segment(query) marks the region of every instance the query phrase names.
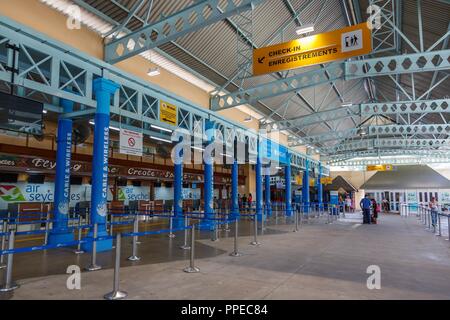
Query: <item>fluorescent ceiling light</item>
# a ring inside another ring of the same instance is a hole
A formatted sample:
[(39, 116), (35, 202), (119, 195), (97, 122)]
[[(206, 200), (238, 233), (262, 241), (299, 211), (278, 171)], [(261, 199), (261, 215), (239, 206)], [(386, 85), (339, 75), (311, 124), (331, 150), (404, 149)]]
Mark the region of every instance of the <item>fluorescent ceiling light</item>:
[(276, 169), (281, 170), (282, 168), (283, 167), (278, 167), (280, 166), (276, 167)]
[(192, 146), (190, 147), (193, 149), (195, 149), (200, 151), (204, 151), (204, 149), (200, 147)]
[(300, 35), (315, 31), (314, 30), (314, 24), (306, 24), (308, 25), (304, 25), (296, 29), (297, 36), (298, 35)]
[(153, 67), (155, 68), (150, 68), (147, 74), (147, 75), (151, 77), (160, 75), (160, 71), (159, 67)]
[(168, 129), (155, 125), (151, 124), (151, 127), (155, 129), (161, 130), (163, 131), (172, 133), (172, 130)]
[(153, 136), (150, 136), (150, 138), (156, 140), (169, 143), (172, 143), (172, 141), (165, 139)]
[[(115, 127), (111, 126), (109, 126), (109, 129), (116, 131), (120, 131), (120, 128)], [(94, 125), (95, 127), (95, 122), (91, 120), (90, 122), (89, 120), (89, 124)]]
[(222, 156), (223, 156), (231, 158), (232, 156), (227, 154), (221, 153), (219, 154)]
[(353, 103), (349, 102), (351, 103), (342, 103), (341, 106), (344, 107), (349, 107), (353, 106)]
[(43, 114), (47, 114), (48, 111), (44, 109), (43, 110)]

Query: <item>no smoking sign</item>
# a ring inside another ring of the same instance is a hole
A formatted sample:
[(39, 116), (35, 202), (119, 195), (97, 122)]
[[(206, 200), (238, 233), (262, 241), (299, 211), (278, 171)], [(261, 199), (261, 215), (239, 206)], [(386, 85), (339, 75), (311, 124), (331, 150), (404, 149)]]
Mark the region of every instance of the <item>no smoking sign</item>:
[(125, 129), (121, 129), (120, 136), (120, 153), (131, 155), (140, 156), (142, 156), (143, 142), (143, 136), (141, 132), (138, 132), (130, 130)]

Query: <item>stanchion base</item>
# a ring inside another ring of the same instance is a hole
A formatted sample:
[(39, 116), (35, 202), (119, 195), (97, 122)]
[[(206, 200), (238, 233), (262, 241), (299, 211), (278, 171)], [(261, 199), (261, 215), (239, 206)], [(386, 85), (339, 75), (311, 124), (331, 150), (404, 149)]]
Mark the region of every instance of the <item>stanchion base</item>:
[(249, 243), (251, 244), (249, 245), (258, 246), (261, 244), (261, 243), (257, 241), (253, 241)]
[(102, 269), (102, 267), (98, 265), (91, 265), (87, 267), (84, 269), (87, 271), (97, 271)]
[(126, 298), (128, 296), (127, 292), (123, 291), (114, 291), (109, 293), (103, 296), (107, 300), (120, 300)]
[(171, 238), (175, 238), (175, 234), (169, 234), (168, 237)]
[(190, 266), (183, 269), (183, 271), (187, 273), (196, 273), (200, 272), (200, 269), (197, 267), (192, 267)]
[(238, 252), (234, 252), (230, 253), (230, 256), (237, 257), (239, 257), (243, 255), (242, 253)]
[(82, 254), (85, 252), (82, 250), (76, 250), (75, 249), (74, 254), (80, 255), (78, 254)]
[(185, 250), (190, 250), (191, 248), (192, 247), (185, 245), (183, 245), (178, 248)]
[(217, 238), (215, 239), (211, 239), (212, 242), (217, 242), (220, 240)]
[(13, 283), (9, 286), (4, 285), (4, 286), (0, 288), (0, 292), (9, 292), (17, 289), (21, 286), (16, 283)]
[(127, 258), (127, 260), (132, 261), (138, 261), (142, 259), (138, 256), (131, 256)]

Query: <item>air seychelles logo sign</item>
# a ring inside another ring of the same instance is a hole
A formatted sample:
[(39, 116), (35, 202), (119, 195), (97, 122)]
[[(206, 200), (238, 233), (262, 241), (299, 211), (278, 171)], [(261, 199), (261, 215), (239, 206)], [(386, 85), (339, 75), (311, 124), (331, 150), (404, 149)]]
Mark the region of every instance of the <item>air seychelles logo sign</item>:
[(17, 186), (13, 185), (0, 185), (0, 196), (2, 200), (9, 202), (19, 202), (26, 201), (26, 200), (20, 189)]

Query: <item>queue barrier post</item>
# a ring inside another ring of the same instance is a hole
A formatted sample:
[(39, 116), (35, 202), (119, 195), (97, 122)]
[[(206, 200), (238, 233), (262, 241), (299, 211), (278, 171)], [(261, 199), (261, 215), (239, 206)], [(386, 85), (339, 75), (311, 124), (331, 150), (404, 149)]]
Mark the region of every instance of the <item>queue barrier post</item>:
[(96, 222), (94, 225), (93, 236), (92, 251), (91, 258), (91, 262), (89, 266), (87, 267), (86, 268), (87, 271), (96, 271), (102, 269), (102, 267), (96, 264), (98, 263), (96, 262), (97, 256), (97, 242), (98, 226)]
[(445, 240), (450, 241), (450, 214), (448, 214), (447, 217), (448, 233), (448, 238)]
[[(3, 251), (5, 249), (7, 233), (8, 225), (8, 220), (3, 220), (2, 227), (2, 232), (3, 234), (1, 242), (1, 250)], [(2, 269), (6, 267), (6, 266), (4, 263), (4, 255), (1, 255), (0, 258), (0, 269)]]
[(44, 245), (47, 245), (48, 244), (49, 228), (49, 212), (46, 213), (45, 230), (44, 241)]
[[(138, 237), (137, 235), (133, 235), (132, 240), (132, 255), (128, 257), (128, 260), (131, 261), (138, 261), (142, 259), (137, 255), (137, 245)], [(136, 233), (138, 232), (138, 222), (137, 215), (136, 215), (134, 220), (133, 233), (137, 234)], [(172, 231), (172, 230), (173, 229), (169, 230)]]
[(191, 239), (190, 258), (190, 265), (182, 270), (187, 273), (196, 273), (200, 272), (200, 269), (199, 268), (195, 266), (195, 260), (194, 262), (195, 256), (195, 224), (192, 224), (191, 231)]
[(175, 238), (175, 234), (172, 232), (173, 226), (173, 217), (172, 213), (171, 213), (169, 221), (169, 227), (170, 231), (168, 235), (169, 238)]
[(80, 213), (78, 221), (78, 242), (77, 249), (73, 252), (76, 254), (81, 254), (85, 252), (81, 249), (81, 244), (82, 230), (82, 217)]
[(187, 228), (189, 224), (188, 221), (188, 216), (189, 215), (185, 214), (184, 224), (185, 228), (184, 233), (184, 243), (181, 247), (180, 245), (180, 249), (187, 250), (191, 249), (187, 242), (188, 240), (188, 228)]
[[(18, 288), (19, 286), (18, 284), (12, 281), (13, 257), (14, 253), (9, 253), (7, 256), (7, 264), (6, 268), (5, 281), (4, 285), (0, 288), (0, 292), (9, 292), (14, 290)], [(8, 249), (13, 251), (14, 247), (15, 232), (11, 231), (9, 235), (8, 244)]]
[(219, 229), (218, 220), (218, 215), (216, 212), (214, 216), (215, 218), (212, 223), (214, 225), (214, 229), (212, 230), (211, 231), (211, 241), (215, 242), (218, 241), (219, 241)]
[(438, 212), (437, 216), (438, 220), (438, 235), (436, 236), (440, 236), (442, 235), (441, 232), (441, 216)]
[(260, 243), (258, 241), (257, 236), (258, 232), (258, 228), (257, 217), (255, 213), (254, 218), (254, 224), (253, 222), (254, 228), (254, 240), (249, 244), (256, 246), (260, 245)]
[(120, 280), (120, 266), (121, 244), (121, 233), (116, 234), (116, 240), (115, 261), (114, 274), (113, 291), (105, 295), (104, 298), (108, 300), (118, 300), (126, 298), (128, 294), (124, 291), (119, 290)]
[(294, 210), (294, 211), (295, 227), (293, 232), (297, 232), (299, 231), (298, 216), (298, 210)]
[[(238, 224), (238, 219), (236, 218), (235, 222), (235, 226), (234, 243), (234, 250), (231, 254), (230, 252), (230, 256), (237, 257), (242, 256), (242, 253), (238, 252), (238, 229), (239, 231)], [(256, 214), (255, 216), (255, 221), (256, 219)]]

